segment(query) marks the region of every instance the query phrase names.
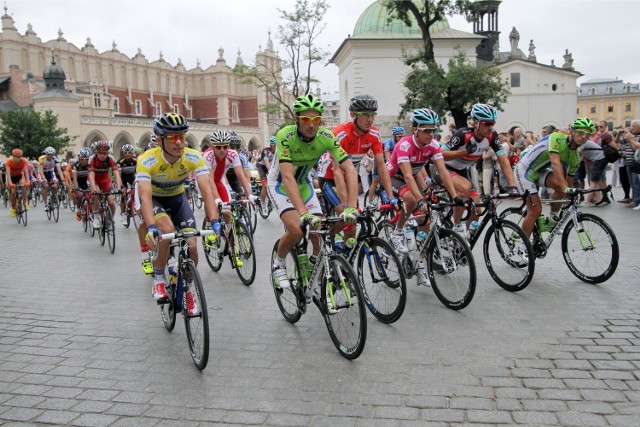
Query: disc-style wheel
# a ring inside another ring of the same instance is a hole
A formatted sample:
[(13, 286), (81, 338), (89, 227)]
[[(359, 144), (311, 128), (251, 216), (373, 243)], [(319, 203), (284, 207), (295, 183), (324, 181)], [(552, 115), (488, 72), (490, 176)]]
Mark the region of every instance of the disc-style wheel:
[(360, 356), (365, 346), (367, 330), (365, 302), (358, 280), (352, 268), (346, 259), (340, 255), (332, 255), (330, 262), (330, 272), (329, 279), (323, 276), (321, 287), (321, 299), (319, 303), (330, 336), (335, 346), (341, 355), (347, 359), (354, 359)]
[(576, 224), (572, 221), (568, 222), (562, 235), (561, 246), (565, 262), (572, 273), (581, 280), (587, 283), (596, 284), (607, 281), (615, 273), (619, 260), (619, 244), (612, 228), (602, 219), (596, 215), (585, 213), (578, 213), (578, 223)]
[[(211, 269), (215, 272), (219, 271), (221, 268), (223, 260), (222, 252), (224, 243), (221, 236), (217, 236), (213, 242), (207, 242), (207, 236), (202, 236), (202, 242), (203, 248), (206, 260)], [(202, 229), (206, 230), (210, 230), (211, 226), (209, 222), (205, 219), (203, 222)]]
[(456, 233), (451, 230), (441, 228), (427, 246), (423, 253), (427, 260), (427, 269), (432, 287), (438, 299), (447, 307), (454, 310), (464, 309), (471, 301), (475, 292), (476, 282), (476, 271), (474, 259), (470, 249), (466, 241)]
[(273, 264), (276, 257), (279, 240), (277, 240), (274, 245), (270, 259), (269, 267), (271, 271), (270, 278), (271, 284), (274, 291), (277, 304), (284, 318), (290, 323), (294, 324), (299, 320), (302, 314), (300, 310), (299, 298), (303, 297), (301, 289), (301, 282), (299, 276), (299, 267), (297, 257), (295, 251), (290, 251), (285, 258), (285, 262), (290, 284), (290, 288), (283, 289), (276, 285), (273, 276)]
[(105, 211), (104, 220), (105, 222), (103, 227), (105, 231), (106, 237), (110, 251), (113, 255), (116, 245), (115, 224), (110, 208)]
[(512, 292), (516, 292), (526, 288), (533, 278), (535, 267), (535, 256), (530, 241), (520, 227), (508, 220), (501, 220), (497, 226), (491, 225), (484, 236), (483, 252), (485, 263), (490, 274), (496, 283), (504, 289)]
[[(193, 296), (198, 312), (196, 315), (188, 315), (186, 307), (183, 311), (187, 338), (192, 359), (194, 363), (199, 370), (203, 370), (207, 366), (209, 354), (209, 332), (208, 313), (206, 300), (202, 283), (199, 273), (193, 261), (189, 260), (184, 265), (182, 273), (182, 280), (187, 289)], [(183, 301), (183, 305), (187, 305), (187, 301)]]
[(370, 312), (379, 320), (385, 323), (392, 323), (399, 319), (404, 310), (406, 302), (406, 283), (400, 260), (391, 244), (378, 237), (370, 237), (364, 242), (356, 256), (356, 269), (359, 282), (362, 286), (365, 300)]
[(233, 241), (234, 236), (232, 232), (230, 235), (230, 245), (232, 252), (232, 262), (235, 266), (237, 275), (245, 286), (249, 286), (254, 282), (256, 271), (256, 263), (255, 252), (251, 234), (248, 227), (243, 223), (238, 221), (235, 225), (236, 229), (235, 237), (237, 240)]

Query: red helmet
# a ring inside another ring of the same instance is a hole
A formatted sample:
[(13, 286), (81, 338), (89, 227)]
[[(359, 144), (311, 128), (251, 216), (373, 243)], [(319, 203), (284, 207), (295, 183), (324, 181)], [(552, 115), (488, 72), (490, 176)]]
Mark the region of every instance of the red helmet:
[(98, 152), (107, 152), (109, 151), (111, 147), (109, 142), (100, 140), (95, 143), (95, 150)]
[(12, 150), (12, 156), (15, 157), (22, 157), (23, 153), (22, 149), (16, 148)]

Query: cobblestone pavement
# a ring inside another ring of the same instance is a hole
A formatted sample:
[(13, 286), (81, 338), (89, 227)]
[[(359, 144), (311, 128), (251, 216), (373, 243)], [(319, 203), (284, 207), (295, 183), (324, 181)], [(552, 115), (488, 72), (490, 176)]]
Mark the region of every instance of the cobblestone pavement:
[[(213, 273), (202, 259), (200, 266), (208, 301), (212, 334), (209, 365), (204, 372), (197, 371), (191, 362), (180, 318), (173, 333), (168, 333), (163, 326), (146, 277), (142, 274), (135, 232), (117, 226), (117, 249), (114, 255), (83, 231), (72, 213), (63, 211), (59, 223), (48, 222), (41, 205), (31, 211), (26, 229), (10, 218), (8, 209), (0, 208), (0, 228), (3, 238), (0, 255), (0, 425), (64, 424), (85, 426), (164, 425), (387, 426), (510, 425), (640, 426), (640, 270), (636, 255), (640, 247), (640, 214), (615, 202), (608, 208), (591, 208), (614, 226), (622, 251), (617, 272), (609, 282), (599, 285), (582, 284), (565, 266), (556, 240), (547, 258), (538, 262), (534, 279), (529, 288), (515, 294), (501, 290), (478, 261), (478, 289), (471, 305), (457, 313), (441, 305), (430, 288), (416, 288), (415, 278), (408, 283), (408, 303), (402, 318), (392, 326), (379, 323), (370, 314), (366, 347), (360, 359), (349, 362), (337, 354), (320, 314), (313, 308), (294, 326), (280, 316), (268, 279), (270, 249), (282, 228), (275, 215), (260, 221), (257, 233), (258, 271), (254, 286), (243, 287), (227, 262), (219, 273)], [(482, 257), (479, 245), (474, 252), (478, 260)]]

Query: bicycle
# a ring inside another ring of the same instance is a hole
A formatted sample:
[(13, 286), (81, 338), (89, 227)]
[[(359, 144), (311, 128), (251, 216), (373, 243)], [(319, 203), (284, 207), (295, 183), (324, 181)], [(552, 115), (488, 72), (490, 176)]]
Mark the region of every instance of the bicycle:
[(123, 194), (125, 206), (125, 210), (124, 213), (126, 220), (125, 228), (129, 228), (132, 221), (136, 230), (137, 230), (141, 221), (139, 214), (135, 211), (135, 188), (131, 186), (127, 185), (127, 187)]
[(36, 207), (39, 201), (42, 197), (42, 191), (40, 183), (37, 181), (32, 181), (29, 192), (29, 196), (30, 206), (35, 207)]
[(17, 184), (15, 188), (16, 199), (15, 204), (16, 202), (16, 219), (18, 224), (22, 223), (25, 228), (27, 225), (28, 219), (27, 212), (26, 208), (23, 203), (22, 189), (24, 188), (24, 184)]
[[(322, 218), (318, 229), (310, 229), (305, 222), (301, 225), (304, 231), (302, 240), (287, 254), (286, 263), (290, 287), (283, 289), (275, 283), (272, 266), (271, 281), (278, 307), (286, 321), (293, 324), (297, 322), (306, 311), (308, 305), (312, 300), (320, 311), (325, 321), (326, 327), (334, 345), (342, 356), (351, 360), (360, 356), (365, 347), (367, 327), (363, 293), (355, 273), (347, 260), (335, 251), (333, 236), (334, 225), (343, 220), (339, 217)], [(320, 238), (321, 248), (314, 265), (309, 259), (307, 249), (309, 235), (316, 235)], [(271, 267), (277, 255), (279, 239), (275, 242), (271, 257)]]
[(184, 191), (185, 197), (187, 201), (190, 205), (193, 212), (195, 212), (196, 208), (202, 208), (202, 201), (199, 197), (197, 192), (195, 188), (195, 181), (191, 181), (189, 182), (185, 182), (184, 187)]
[[(210, 230), (191, 231), (168, 233), (159, 236), (159, 240), (171, 240), (170, 252), (173, 258), (174, 248), (178, 248), (177, 268), (174, 272), (169, 271), (169, 283), (164, 287), (169, 298), (157, 302), (160, 307), (162, 321), (166, 329), (171, 332), (175, 325), (177, 311), (183, 315), (188, 344), (192, 360), (199, 370), (205, 369), (208, 363), (209, 351), (209, 329), (207, 305), (202, 281), (194, 261), (190, 258), (188, 241), (190, 237), (206, 236), (214, 232)], [(188, 315), (186, 304), (188, 290), (195, 299), (195, 303), (199, 310), (196, 315)], [(154, 261), (157, 256), (157, 245), (151, 257)]]
[[(543, 259), (547, 254), (550, 246), (554, 240), (556, 235), (561, 235), (561, 248), (564, 261), (572, 274), (582, 281), (592, 284), (603, 283), (613, 276), (617, 268), (620, 253), (617, 239), (613, 230), (606, 221), (593, 214), (584, 213), (579, 210), (579, 205), (584, 199), (584, 195), (594, 192), (611, 192), (611, 185), (603, 189), (585, 190), (576, 189), (575, 193), (567, 195), (568, 198), (559, 200), (551, 199), (542, 200), (542, 202), (565, 203), (559, 214), (559, 220), (550, 228), (542, 223), (543, 215), (535, 223), (532, 235), (533, 242), (532, 247), (536, 258)], [(505, 209), (500, 215), (501, 218), (514, 218), (519, 225), (526, 215), (526, 196), (523, 196), (522, 206)], [(549, 232), (545, 239), (541, 234), (545, 232)], [(581, 266), (577, 267), (578, 261), (583, 261)], [(573, 234), (576, 238), (570, 239)]]
[(63, 208), (67, 209), (69, 203), (67, 190), (65, 185), (64, 182), (60, 182), (59, 181), (57, 199), (58, 197), (59, 204), (61, 204)]
[[(258, 212), (263, 219), (267, 219), (273, 210), (273, 206), (270, 199), (268, 195), (266, 195), (264, 203), (262, 200), (259, 207)], [(255, 187), (252, 187), (253, 194), (259, 197), (263, 183), (258, 181)], [(266, 210), (262, 210), (264, 206), (266, 206)]]
[[(233, 199), (228, 203), (220, 204), (219, 207), (221, 228), (222, 232), (214, 241), (209, 242), (203, 237), (202, 242), (207, 263), (214, 272), (218, 272), (222, 266), (224, 256), (228, 255), (231, 265), (244, 285), (249, 286), (254, 282), (256, 271), (256, 256), (252, 237), (249, 228), (242, 219), (243, 205), (249, 201)], [(202, 228), (206, 230), (212, 228), (209, 219), (205, 217)], [(226, 217), (231, 216), (228, 222)]]
[[(76, 189), (82, 193), (80, 205), (79, 210), (80, 214), (80, 218), (83, 228), (84, 232), (88, 231), (91, 218), (92, 207), (91, 198), (91, 190), (84, 190)], [(95, 232), (92, 226), (91, 229), (91, 236), (92, 238)]]
[(57, 223), (59, 219), (59, 202), (56, 189), (54, 190), (52, 185), (49, 185), (49, 192), (48, 196), (47, 205), (45, 208), (48, 220), (49, 220), (53, 217), (55, 222)]
[(405, 308), (407, 295), (406, 282), (400, 259), (391, 244), (377, 236), (377, 231), (374, 219), (374, 213), (378, 211), (378, 206), (368, 205), (362, 212), (357, 221), (360, 225), (356, 240), (356, 244), (346, 255), (348, 261), (354, 268), (368, 309), (378, 320), (384, 323), (393, 323), (400, 318)]
[[(484, 229), (488, 226), (484, 239), (482, 248), (486, 267), (494, 281), (506, 291), (517, 292), (526, 288), (532, 280), (535, 269), (535, 259), (531, 243), (520, 226), (498, 215), (496, 200), (509, 197), (505, 195), (484, 196), (481, 203), (477, 204), (470, 200), (469, 211), (476, 210), (477, 215), (482, 218), (475, 230), (471, 231), (468, 240), (472, 252)], [(476, 209), (482, 209), (479, 213)]]
[[(431, 221), (424, 239), (416, 239), (416, 248), (400, 255), (401, 261), (406, 278), (410, 279), (418, 273), (419, 263), (422, 257), (426, 259), (426, 270), (434, 292), (441, 303), (448, 308), (455, 310), (460, 310), (466, 307), (472, 301), (476, 286), (476, 266), (471, 250), (466, 240), (453, 231), (444, 226), (444, 222), (455, 203), (425, 199), (429, 211), (428, 218), (420, 212), (416, 211), (406, 220), (405, 230), (417, 237), (418, 221), (422, 221), (422, 225)], [(390, 241), (393, 230), (393, 226), (399, 219), (402, 201), (400, 198), (395, 216), (391, 220), (383, 219), (378, 224), (379, 233), (383, 233), (385, 240)], [(392, 205), (382, 205), (381, 209), (390, 210)]]
[(96, 197), (100, 197), (98, 215), (100, 216), (101, 226), (97, 231), (99, 240), (101, 245), (104, 246), (105, 240), (107, 240), (111, 255), (115, 252), (116, 243), (115, 230), (115, 223), (113, 216), (108, 200), (108, 196), (117, 194), (122, 192), (116, 191), (110, 191), (108, 192), (97, 192), (91, 193)]

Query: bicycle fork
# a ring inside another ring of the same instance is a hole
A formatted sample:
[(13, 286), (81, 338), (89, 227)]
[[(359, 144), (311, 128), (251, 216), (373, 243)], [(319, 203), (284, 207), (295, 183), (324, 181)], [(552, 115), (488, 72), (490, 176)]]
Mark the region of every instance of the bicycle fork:
[[(350, 290), (345, 281), (342, 271), (338, 268), (331, 268), (329, 257), (325, 257), (325, 275), (327, 294), (333, 307), (337, 310), (352, 306), (353, 304)], [(335, 295), (336, 289), (342, 289), (345, 295), (346, 301), (346, 305), (338, 306), (336, 303)], [(335, 284), (339, 284), (336, 288)]]

